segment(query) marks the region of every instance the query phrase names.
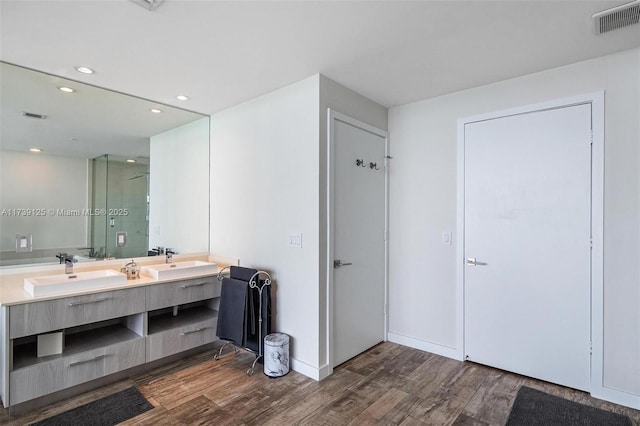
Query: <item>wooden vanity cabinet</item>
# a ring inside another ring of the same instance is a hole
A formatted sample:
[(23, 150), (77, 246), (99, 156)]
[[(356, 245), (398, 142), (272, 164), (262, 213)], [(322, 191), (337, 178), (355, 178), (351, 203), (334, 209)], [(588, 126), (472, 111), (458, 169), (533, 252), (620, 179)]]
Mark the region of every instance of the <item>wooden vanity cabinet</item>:
[[(211, 343), (216, 340), (217, 310), (220, 293), (220, 284), (215, 275), (128, 288), (0, 307), (0, 396), (6, 408), (81, 384)], [(62, 353), (41, 357), (37, 356), (37, 336), (52, 332), (62, 332), (64, 344)]]
[(146, 342), (147, 346), (147, 361), (152, 361), (212, 342), (216, 340), (217, 312), (221, 287), (220, 283), (215, 276), (207, 277), (163, 284), (147, 287), (148, 334)]

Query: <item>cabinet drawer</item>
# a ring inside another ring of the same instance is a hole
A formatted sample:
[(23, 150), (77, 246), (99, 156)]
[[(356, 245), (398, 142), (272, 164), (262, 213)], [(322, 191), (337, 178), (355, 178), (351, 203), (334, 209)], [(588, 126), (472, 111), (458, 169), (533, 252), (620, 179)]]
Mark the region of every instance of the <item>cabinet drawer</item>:
[(104, 320), (139, 313), (145, 311), (145, 291), (143, 287), (105, 292), (11, 306), (10, 311), (10, 338), (16, 338)]
[(181, 327), (152, 334), (147, 337), (147, 361), (149, 362), (212, 342), (216, 341), (216, 330), (217, 318), (206, 320)]
[(217, 297), (220, 295), (221, 284), (215, 276), (200, 278), (153, 285), (146, 287), (146, 304), (147, 310), (154, 310)]
[(26, 401), (101, 377), (141, 364), (145, 362), (145, 347), (144, 338), (142, 337), (124, 342), (64, 357), (16, 370), (10, 373), (10, 401), (11, 405)]

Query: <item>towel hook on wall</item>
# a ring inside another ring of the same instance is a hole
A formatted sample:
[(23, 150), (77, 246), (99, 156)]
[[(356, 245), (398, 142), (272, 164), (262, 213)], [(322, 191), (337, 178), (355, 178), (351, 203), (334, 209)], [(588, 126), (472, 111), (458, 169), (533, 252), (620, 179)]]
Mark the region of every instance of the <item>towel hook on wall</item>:
[(366, 167), (365, 162), (365, 160), (363, 159), (357, 159), (356, 161), (356, 165), (362, 167)]
[(375, 170), (379, 170), (379, 168), (377, 166), (377, 161), (376, 163), (370, 162), (369, 166), (370, 168)]

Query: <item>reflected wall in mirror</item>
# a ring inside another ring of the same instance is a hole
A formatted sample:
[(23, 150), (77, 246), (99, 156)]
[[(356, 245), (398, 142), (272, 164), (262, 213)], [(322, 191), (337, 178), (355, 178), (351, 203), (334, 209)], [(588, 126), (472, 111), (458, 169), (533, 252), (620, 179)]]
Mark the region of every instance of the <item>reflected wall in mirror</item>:
[[(56, 254), (66, 253), (80, 261), (93, 261), (107, 257), (126, 258), (146, 255), (149, 248), (157, 246), (171, 247), (181, 252), (208, 252), (209, 192), (209, 117), (204, 115), (6, 63), (0, 62), (0, 123), (0, 266), (45, 263), (57, 263)], [(118, 244), (117, 235), (126, 235), (125, 244)], [(73, 92), (63, 92), (60, 87), (72, 88)], [(161, 109), (162, 113), (152, 113), (150, 109)]]

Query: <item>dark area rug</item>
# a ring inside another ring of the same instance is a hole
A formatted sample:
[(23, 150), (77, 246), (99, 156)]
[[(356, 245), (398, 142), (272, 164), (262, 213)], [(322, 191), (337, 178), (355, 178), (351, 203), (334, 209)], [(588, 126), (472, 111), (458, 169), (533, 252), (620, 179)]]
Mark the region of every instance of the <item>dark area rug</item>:
[(30, 426), (51, 426), (84, 425), (101, 426), (114, 425), (134, 417), (153, 408), (153, 407), (143, 396), (136, 387), (131, 387), (117, 393), (78, 407), (49, 418), (30, 424)]
[(626, 416), (560, 398), (522, 385), (519, 390), (506, 423), (507, 426), (590, 426), (633, 426), (631, 419)]

